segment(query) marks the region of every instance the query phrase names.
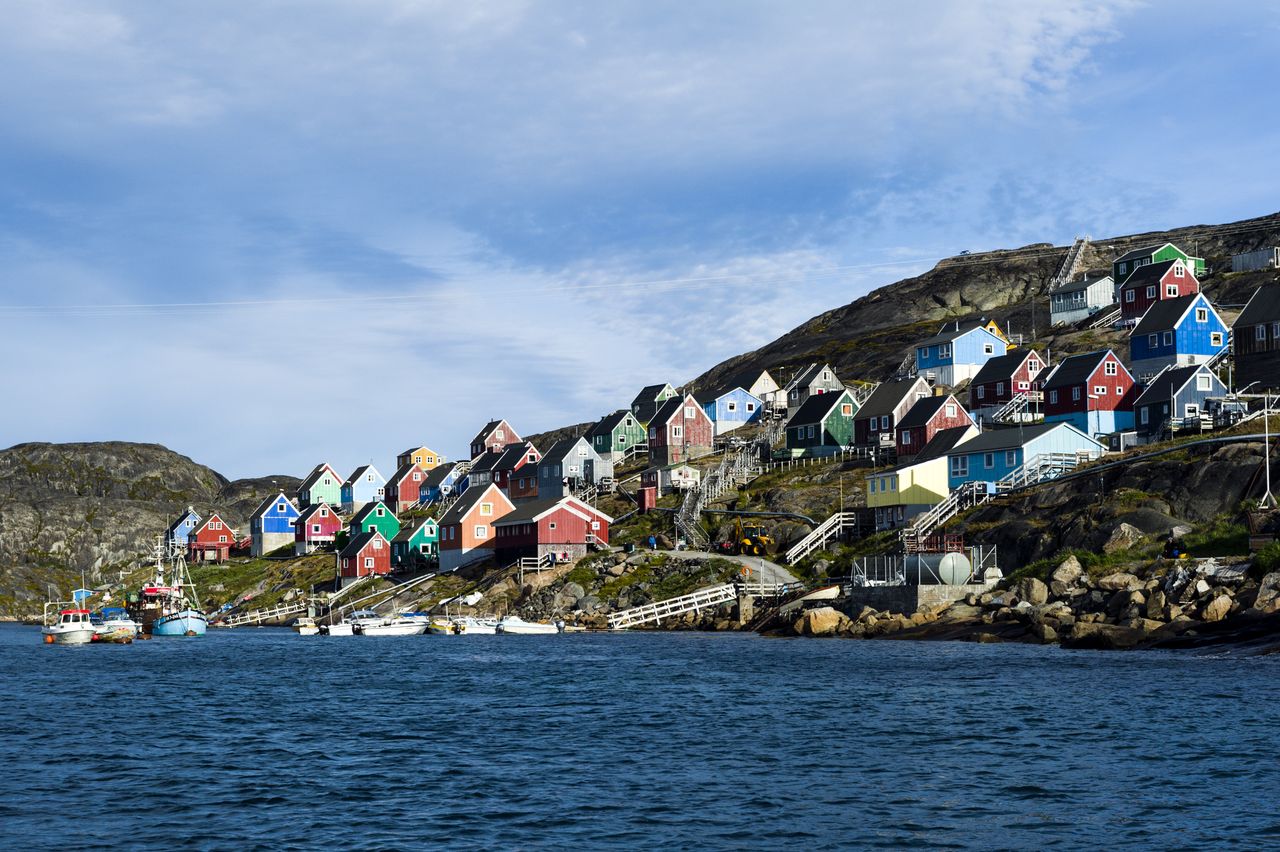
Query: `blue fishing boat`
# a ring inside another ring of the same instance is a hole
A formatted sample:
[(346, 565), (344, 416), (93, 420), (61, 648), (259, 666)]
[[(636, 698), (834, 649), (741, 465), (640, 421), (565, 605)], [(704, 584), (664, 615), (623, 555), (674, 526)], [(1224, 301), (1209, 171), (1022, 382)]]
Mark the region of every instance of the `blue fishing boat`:
[(161, 537), (156, 548), (156, 572), (153, 582), (143, 586), (137, 602), (129, 612), (141, 625), (143, 631), (153, 636), (202, 636), (207, 632), (208, 618), (200, 608), (194, 586), (187, 571), (184, 556), (179, 546)]

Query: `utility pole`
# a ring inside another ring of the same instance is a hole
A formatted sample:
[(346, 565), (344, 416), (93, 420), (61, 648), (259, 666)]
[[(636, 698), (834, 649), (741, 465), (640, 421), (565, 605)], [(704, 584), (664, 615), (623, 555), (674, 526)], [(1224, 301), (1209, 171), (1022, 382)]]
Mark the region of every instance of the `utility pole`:
[(1259, 504), (1261, 508), (1275, 509), (1276, 505), (1271, 488), (1270, 465), (1270, 443), (1269, 424), (1270, 394), (1268, 390), (1264, 394), (1264, 452), (1265, 494)]

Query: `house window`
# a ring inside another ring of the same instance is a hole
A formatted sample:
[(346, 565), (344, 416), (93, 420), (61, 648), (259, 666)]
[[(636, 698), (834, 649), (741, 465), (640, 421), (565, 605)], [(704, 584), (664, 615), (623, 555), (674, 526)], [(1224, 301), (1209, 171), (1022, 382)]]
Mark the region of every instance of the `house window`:
[(364, 567), (368, 569), (373, 569), (375, 564), (374, 558), (370, 557), (366, 557), (364, 560)]
[(601, 526), (599, 521), (591, 521), (591, 528), (594, 532), (600, 530)]
[(1208, 312), (1206, 308), (1197, 308), (1195, 314), (1195, 321), (1198, 323), (1206, 323), (1208, 319)]
[(330, 478), (326, 477), (323, 482), (323, 484), (327, 486), (332, 484)]
[(476, 525), (474, 528), (474, 537), (478, 540), (482, 540), (487, 538), (487, 525)]
[(219, 536), (219, 543), (226, 543), (227, 541), (227, 537), (225, 534)]
[(1166, 331), (1162, 334), (1164, 339), (1163, 341), (1165, 346), (1173, 345), (1173, 331)]
[(829, 381), (830, 379), (830, 374), (828, 371), (824, 371), (822, 375), (823, 380), (825, 381)]
[(277, 505), (277, 512), (281, 513), (285, 512), (285, 503), (281, 503)]
[(890, 491), (896, 492), (896, 486), (897, 482), (895, 477), (891, 477), (887, 479), (889, 485)]
[(1184, 268), (1181, 263), (1176, 263), (1174, 267), (1174, 276), (1178, 278), (1184, 278)]
[(672, 438), (678, 439), (682, 437), (682, 427), (678, 425), (672, 427)]
[(747, 413), (754, 412), (755, 408), (755, 404), (751, 402), (746, 402), (746, 407)]
[(1259, 341), (1265, 341), (1267, 338), (1267, 333), (1265, 324), (1262, 324), (1255, 327), (1255, 339)]
[(983, 459), (984, 468), (989, 470), (994, 468), (995, 463), (994, 458), (994, 453), (985, 453)]
[(966, 477), (968, 474), (968, 456), (956, 456), (951, 458), (950, 463), (950, 471), (952, 476), (957, 477)]
[(1126, 273), (1127, 269), (1127, 263), (1122, 262), (1118, 266), (1118, 272), (1122, 277)]
[(493, 504), (488, 502), (480, 503), (480, 515), (485, 516), (492, 516), (493, 512)]
[(577, 453), (579, 457), (586, 457), (588, 453), (587, 447), (579, 447)]
[(815, 428), (812, 424), (807, 427), (807, 438), (813, 438), (815, 434)]
[(843, 416), (852, 416), (853, 412), (853, 408), (852, 404), (842, 404), (841, 408), (841, 412)]
[(731, 401), (726, 403), (726, 410), (730, 412), (736, 411), (736, 403)]
[(1155, 285), (1151, 285), (1146, 288), (1146, 297), (1149, 299), (1154, 299), (1156, 296), (1157, 290)]
[(956, 406), (953, 404), (949, 404), (945, 406), (945, 416), (949, 418), (954, 418), (956, 415)]
[(313, 534), (320, 534), (322, 530), (321, 524), (312, 524), (312, 530)]
[(1016, 451), (1011, 450), (1007, 450), (1005, 454), (1005, 467), (1013, 468), (1016, 464), (1017, 455)]
[(556, 522), (552, 521), (553, 522), (549, 522), (548, 527), (549, 530), (554, 530), (558, 527), (557, 526)]
[(1272, 338), (1280, 338), (1280, 322), (1272, 322)]
[(918, 357), (922, 359), (928, 359), (930, 352), (930, 347), (923, 347), (918, 350)]
[(1198, 391), (1210, 391), (1212, 388), (1212, 376), (1205, 374), (1198, 374), (1196, 384)]
[(988, 343), (984, 345), (984, 354), (990, 355), (994, 354), (994, 344)]
[(1049, 394), (1049, 402), (1052, 404), (1056, 404), (1058, 401), (1058, 390), (1052, 390)]
[(619, 435), (618, 438), (618, 444), (623, 447), (627, 442), (627, 435)]
[(366, 474), (366, 480), (370, 482), (374, 481), (373, 480), (373, 477), (371, 473), (370, 474)]
[(319, 516), (323, 518), (328, 518), (328, 509), (322, 507), (319, 511)]
[(413, 482), (420, 482), (422, 478), (420, 473), (415, 472), (413, 475)]
[(1094, 396), (1104, 396), (1107, 394), (1107, 390), (1106, 386), (1094, 386)]
[(1104, 366), (1104, 374), (1108, 376), (1114, 376), (1118, 374), (1118, 366), (1116, 362), (1112, 361), (1107, 361)]
[(1169, 297), (1176, 297), (1178, 294), (1178, 289), (1176, 285), (1166, 285), (1166, 295)]
[(494, 439), (498, 441), (505, 440), (504, 431), (500, 429), (494, 431)]
[(1148, 335), (1148, 345), (1153, 348), (1157, 347), (1159, 344), (1159, 333), (1153, 333)]
[(1072, 397), (1073, 401), (1079, 401), (1081, 398), (1081, 386), (1076, 386), (1072, 388)]
[(376, 514), (379, 518), (385, 516), (385, 510), (381, 507), (376, 508)]
[(882, 415), (880, 418), (880, 426), (881, 430), (885, 430), (889, 429), (890, 424), (888, 415)]
[(1146, 425), (1149, 424), (1150, 415), (1150, 411), (1148, 407), (1141, 407), (1139, 414), (1139, 420), (1142, 425)]
[(649, 436), (650, 440), (656, 440), (657, 435), (657, 431), (656, 427), (649, 427)]
[(690, 406), (685, 406), (684, 413), (685, 419), (693, 419), (695, 416), (695, 411), (694, 407)]
[(1004, 394), (1004, 382), (997, 382), (995, 393), (996, 392), (997, 396)]
[(901, 443), (905, 446), (911, 445), (912, 440), (912, 433), (908, 430), (904, 430), (901, 434)]
[(1136, 301), (1136, 289), (1128, 289), (1125, 293), (1125, 302), (1132, 303)]
[(1212, 332), (1210, 335), (1211, 346), (1215, 347), (1219, 347), (1223, 345), (1223, 337), (1221, 332)]
[(985, 396), (985, 386), (978, 386), (976, 390), (976, 397), (979, 399), (983, 399)]
[(1118, 397), (1123, 396), (1124, 391), (1121, 385), (1115, 385), (1115, 395)]
[(877, 486), (878, 480), (873, 478), (869, 483), (869, 490), (871, 494), (877, 493)]
[(1029, 383), (1026, 381), (1019, 381), (1017, 384), (1018, 390), (1025, 391), (1029, 389)]
[(381, 550), (383, 541), (380, 537), (374, 539), (372, 543), (375, 550)]
[(940, 358), (947, 358), (952, 356), (952, 348), (951, 344), (946, 344), (938, 346), (938, 353)]
[(218, 521), (211, 521), (208, 527), (212, 530), (218, 530), (222, 529), (222, 523)]

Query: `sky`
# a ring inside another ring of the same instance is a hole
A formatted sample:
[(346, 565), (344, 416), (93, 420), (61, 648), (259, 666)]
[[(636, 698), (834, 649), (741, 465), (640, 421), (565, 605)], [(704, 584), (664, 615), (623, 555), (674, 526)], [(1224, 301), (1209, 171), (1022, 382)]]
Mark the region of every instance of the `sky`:
[(0, 442), (122, 440), (161, 443), (229, 476), (302, 475), (323, 460), (345, 472), (370, 460), (388, 475), (397, 451), (422, 444), (457, 459), (486, 420), (503, 416), (522, 434), (593, 420), (628, 403), (643, 384), (686, 382), (721, 360), (767, 343), (808, 319), (955, 253), (1245, 218), (1280, 211), (1280, 6), (1243, 2), (972, 2), (565, 2), (386, 0), (230, 3), (0, 1), (0, 356), (7, 364)]

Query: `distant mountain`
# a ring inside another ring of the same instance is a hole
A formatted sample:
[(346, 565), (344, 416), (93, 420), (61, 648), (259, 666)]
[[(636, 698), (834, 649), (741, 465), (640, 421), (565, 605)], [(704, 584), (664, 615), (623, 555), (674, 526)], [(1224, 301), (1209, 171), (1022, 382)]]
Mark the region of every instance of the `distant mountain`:
[(190, 505), (204, 516), (215, 510), (230, 524), (246, 533), (248, 516), (260, 501), (279, 488), (291, 495), (300, 481), (296, 477), (280, 476), (232, 482), (209, 468), (159, 445), (118, 442), (61, 444), (25, 443), (0, 452), (0, 615), (11, 614), (16, 603), (43, 599), (51, 582), (65, 592), (84, 575), (90, 585), (108, 577), (114, 568), (144, 557), (178, 512)]

